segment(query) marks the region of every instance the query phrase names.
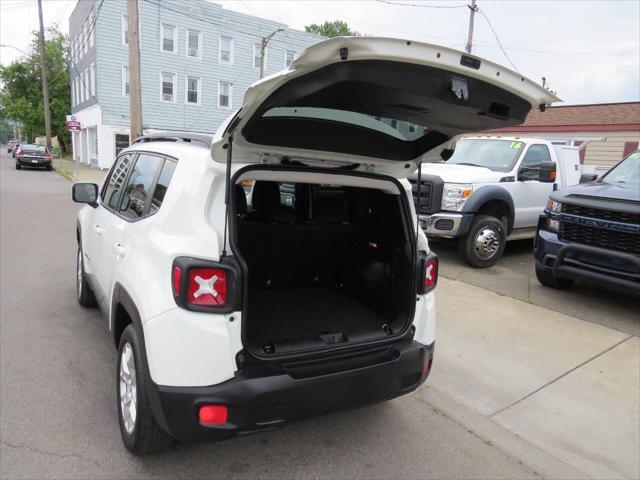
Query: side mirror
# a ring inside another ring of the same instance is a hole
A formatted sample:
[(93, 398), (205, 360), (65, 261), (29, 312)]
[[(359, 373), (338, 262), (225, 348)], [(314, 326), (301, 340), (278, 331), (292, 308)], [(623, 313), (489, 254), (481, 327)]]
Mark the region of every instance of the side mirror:
[(580, 176), (579, 182), (580, 184), (585, 183), (587, 183), (595, 181), (598, 179), (598, 175), (595, 173), (585, 173)]
[(98, 190), (98, 185), (91, 183), (75, 183), (72, 188), (72, 198), (74, 202), (81, 203), (85, 203), (90, 205), (94, 207), (97, 206)]
[(538, 180), (543, 183), (554, 183), (556, 180), (556, 162), (541, 162), (539, 170), (539, 176)]
[(454, 151), (454, 149), (443, 149), (440, 153), (441, 158), (445, 161), (449, 160), (453, 155)]

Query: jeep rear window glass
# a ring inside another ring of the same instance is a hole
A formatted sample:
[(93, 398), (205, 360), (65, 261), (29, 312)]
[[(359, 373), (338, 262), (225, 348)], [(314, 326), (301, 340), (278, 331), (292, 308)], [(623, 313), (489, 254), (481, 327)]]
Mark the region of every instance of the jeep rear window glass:
[(524, 143), (517, 141), (490, 139), (468, 140), (461, 139), (457, 143), (453, 154), (446, 164), (452, 164), (467, 165), (483, 167), (496, 171), (506, 172), (511, 171), (524, 148)]
[(385, 117), (375, 116), (344, 110), (313, 107), (276, 107), (270, 109), (263, 114), (263, 118), (302, 118), (318, 120), (322, 120), (353, 125), (383, 133), (403, 141), (413, 141), (425, 135), (428, 130), (426, 127), (395, 119)]
[(110, 176), (105, 188), (103, 188), (101, 199), (111, 209), (115, 210), (117, 206), (118, 200), (131, 165), (132, 159), (131, 155), (123, 155), (117, 159), (111, 171)]
[(162, 203), (169, 185), (176, 166), (176, 162), (166, 159), (153, 194), (149, 210), (149, 214), (155, 213), (160, 207)]
[(146, 203), (150, 193), (150, 189), (157, 174), (162, 165), (163, 158), (154, 155), (144, 154), (140, 154), (134, 166), (122, 196), (119, 210), (121, 215), (134, 220), (140, 218), (144, 215)]

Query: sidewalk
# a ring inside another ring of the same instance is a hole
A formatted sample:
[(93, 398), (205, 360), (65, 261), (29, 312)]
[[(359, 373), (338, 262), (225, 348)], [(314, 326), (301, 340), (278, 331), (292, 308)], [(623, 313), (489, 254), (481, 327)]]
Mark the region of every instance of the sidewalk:
[(581, 474), (589, 478), (640, 478), (640, 338), (567, 316), (477, 287), (440, 277), (437, 296), (438, 314), (436, 356), (428, 387), (418, 392), (421, 399), (444, 411), (472, 430), (475, 424), (485, 433), (473, 431), (533, 467), (544, 476), (575, 478)]
[(53, 158), (53, 168), (61, 175), (74, 183), (83, 182), (101, 184), (108, 171), (94, 167), (75, 162), (71, 160), (57, 158)]

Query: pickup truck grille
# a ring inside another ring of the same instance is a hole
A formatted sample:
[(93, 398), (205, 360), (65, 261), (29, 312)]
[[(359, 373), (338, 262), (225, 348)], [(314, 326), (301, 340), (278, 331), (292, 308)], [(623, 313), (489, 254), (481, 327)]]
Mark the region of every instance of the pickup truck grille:
[(412, 187), (412, 191), (414, 202), (419, 214), (424, 214), (433, 213), (431, 209), (432, 203), (432, 196), (433, 186), (431, 182), (422, 180), (421, 183), (420, 193), (420, 197), (419, 202), (417, 197), (418, 191), (418, 184), (417, 179), (409, 179)]
[(618, 212), (575, 205), (563, 204), (562, 209), (563, 213), (564, 213), (586, 217), (632, 224), (640, 225), (640, 213), (622, 212)]
[[(640, 235), (626, 232), (619, 232), (598, 228), (592, 226), (582, 225), (561, 221), (559, 235), (560, 239), (569, 242), (575, 242), (628, 253), (640, 254)], [(620, 222), (630, 224), (636, 224), (640, 223), (639, 215), (632, 213), (626, 213), (616, 212), (564, 204), (562, 209), (564, 213), (597, 219)]]

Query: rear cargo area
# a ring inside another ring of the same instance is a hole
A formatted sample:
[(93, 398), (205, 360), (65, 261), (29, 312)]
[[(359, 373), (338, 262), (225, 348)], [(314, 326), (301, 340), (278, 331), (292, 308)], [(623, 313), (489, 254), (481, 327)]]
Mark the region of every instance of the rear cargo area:
[(235, 186), (236, 243), (240, 254), (245, 261), (248, 280), (247, 300), (243, 314), (245, 347), (260, 355), (296, 353), (388, 337), (402, 331), (411, 320), (414, 276), (413, 248), (400, 195), (370, 188), (347, 186), (280, 182), (259, 180), (249, 189)]

